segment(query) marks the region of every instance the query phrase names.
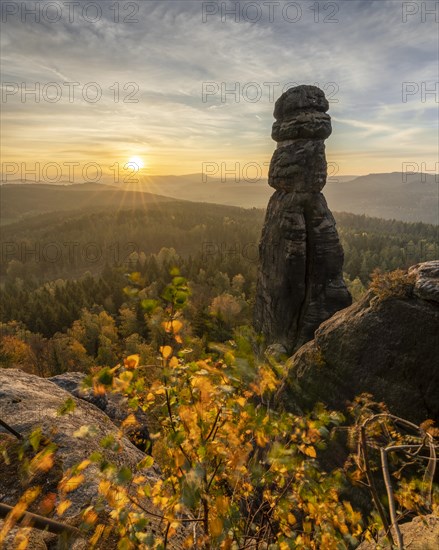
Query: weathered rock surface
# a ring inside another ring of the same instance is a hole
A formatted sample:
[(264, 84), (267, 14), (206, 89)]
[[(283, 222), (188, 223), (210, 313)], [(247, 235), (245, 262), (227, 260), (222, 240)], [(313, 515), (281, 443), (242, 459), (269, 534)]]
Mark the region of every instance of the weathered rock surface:
[(351, 297), (344, 283), (342, 274), (343, 252), (335, 226), (335, 221), (321, 192), (326, 182), (327, 169), (324, 141), (331, 133), (330, 117), (326, 112), (329, 106), (323, 92), (315, 86), (298, 86), (287, 91), (276, 102), (274, 113), (276, 120), (273, 126), (272, 137), (278, 144), (272, 158), (269, 173), (269, 184), (276, 189), (269, 202), (260, 244), (260, 263), (254, 316), (255, 328), (265, 335), (267, 344), (280, 344), (290, 353), (312, 338), (317, 327), (337, 311), (351, 304)]
[(148, 428), (148, 419), (146, 414), (140, 409), (134, 411), (128, 406), (127, 399), (120, 394), (114, 393), (109, 393), (102, 395), (95, 395), (92, 390), (86, 390), (82, 388), (83, 383), (86, 375), (80, 372), (69, 372), (51, 377), (49, 380), (61, 388), (78, 398), (93, 404), (101, 410), (119, 427), (129, 415), (133, 414), (137, 422), (137, 425), (131, 425), (124, 429), (128, 438), (136, 447), (145, 452), (150, 451), (150, 440)]
[[(121, 438), (121, 449), (117, 452), (109, 448), (101, 448), (100, 441), (106, 436), (113, 435), (117, 440), (119, 430), (104, 413), (92, 404), (80, 399), (73, 398), (76, 406), (74, 411), (60, 417), (56, 411), (72, 395), (50, 381), (15, 369), (0, 369), (0, 418), (16, 430), (24, 435), (28, 434), (38, 426), (42, 428), (43, 434), (57, 445), (55, 466), (41, 477), (38, 484), (43, 484), (43, 493), (56, 491), (57, 484), (70, 467), (89, 457), (94, 451), (98, 451), (109, 461), (118, 467), (125, 466), (135, 471), (136, 465), (146, 456), (126, 438)], [(72, 504), (62, 517), (61, 521), (75, 525), (78, 521), (80, 511), (97, 502), (98, 496), (97, 486), (100, 478), (97, 465), (92, 464), (84, 470), (85, 481), (75, 490), (68, 493)], [(17, 471), (8, 473), (2, 470), (10, 468), (17, 470), (17, 464), (6, 464), (0, 455), (0, 468), (4, 475), (0, 475), (0, 501), (10, 505), (15, 505), (27, 485), (23, 485)], [(75, 437), (74, 433), (84, 425), (93, 426), (93, 436)], [(147, 470), (142, 470), (142, 474), (153, 482), (159, 478), (159, 471), (154, 467)], [(70, 547), (76, 550), (88, 548), (87, 543), (79, 539)], [(40, 534), (34, 529), (35, 546), (29, 548), (43, 548)], [(0, 441), (6, 441), (12, 437), (0, 427)], [(152, 511), (158, 512), (146, 498), (141, 504)], [(111, 550), (118, 545), (107, 540), (103, 549)], [(174, 539), (172, 548), (180, 548), (180, 540)], [(162, 529), (156, 525), (152, 525), (146, 529)], [(57, 515), (53, 514), (53, 519), (57, 519)]]
[[(388, 297), (382, 300), (370, 292), (359, 302), (337, 313), (318, 328), (314, 339), (303, 346), (289, 359), (289, 376), (283, 395), (287, 406), (312, 407), (318, 400), (334, 408), (340, 409), (346, 401), (363, 392), (371, 393), (377, 401), (384, 401), (393, 413), (418, 423), (430, 418), (439, 421), (439, 303), (431, 299), (434, 291), (423, 292), (427, 299), (419, 298), (419, 280), (424, 289), (432, 287), (437, 272), (433, 269), (439, 262), (429, 262), (411, 268), (407, 277), (416, 270), (420, 275), (409, 291), (407, 297)], [(431, 275), (430, 282), (427, 273)]]
[(416, 276), (414, 291), (416, 296), (439, 303), (439, 260), (437, 260), (411, 266), (409, 274)]
[[(410, 522), (400, 525), (400, 530), (403, 537), (404, 548), (412, 550), (437, 550), (439, 547), (439, 516), (429, 515), (423, 518), (417, 517)], [(384, 537), (378, 541), (378, 545), (374, 542), (364, 542), (358, 546), (357, 550), (375, 550), (378, 548), (389, 548), (389, 544)]]

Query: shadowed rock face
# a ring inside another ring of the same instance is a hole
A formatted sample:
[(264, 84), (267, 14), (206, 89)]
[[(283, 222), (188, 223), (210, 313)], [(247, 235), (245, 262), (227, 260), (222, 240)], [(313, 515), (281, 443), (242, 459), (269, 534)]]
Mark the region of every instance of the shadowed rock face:
[(269, 173), (269, 184), (276, 190), (269, 202), (260, 244), (260, 262), (255, 309), (255, 328), (264, 334), (268, 344), (279, 343), (290, 353), (312, 338), (317, 327), (337, 311), (351, 305), (351, 297), (342, 279), (343, 252), (335, 226), (334, 219), (321, 192), (326, 182), (327, 170), (324, 141), (331, 133), (331, 122), (327, 111), (329, 106), (323, 92), (315, 86), (298, 86), (287, 91), (276, 102), (274, 113), (276, 121), (273, 125), (272, 138), (279, 143), (272, 157)]
[(288, 376), (279, 398), (288, 409), (310, 410), (317, 402), (323, 402), (330, 408), (341, 409), (357, 395), (366, 392), (372, 394), (376, 401), (383, 401), (392, 413), (419, 424), (429, 418), (439, 422), (439, 370), (438, 366), (439, 346), (439, 259), (411, 267), (406, 276), (407, 291), (405, 296), (394, 294), (381, 299), (371, 290), (357, 303), (337, 313), (318, 328), (313, 339), (298, 350), (287, 360)]

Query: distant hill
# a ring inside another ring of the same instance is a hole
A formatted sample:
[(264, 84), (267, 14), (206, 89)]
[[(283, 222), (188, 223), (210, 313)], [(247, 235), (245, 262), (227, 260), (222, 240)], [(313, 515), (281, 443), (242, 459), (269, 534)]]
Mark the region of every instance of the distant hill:
[[(54, 211), (66, 211), (113, 208), (123, 210), (141, 207), (152, 202), (161, 202), (173, 199), (197, 202), (204, 202), (246, 208), (265, 208), (274, 190), (262, 179), (254, 183), (247, 181), (236, 182), (232, 180), (224, 181), (220, 178), (203, 177), (201, 173), (181, 176), (152, 176), (139, 178), (139, 183), (125, 184), (120, 186), (99, 184), (58, 185), (27, 183), (11, 183), (0, 186), (1, 210), (1, 221), (3, 225), (31, 216)], [(439, 176), (424, 174), (424, 181), (420, 174), (411, 176), (405, 181), (401, 172), (357, 176), (340, 176), (329, 178), (324, 192), (331, 210), (349, 212), (387, 219), (435, 224), (439, 223)]]
[(2, 225), (13, 223), (26, 218), (46, 213), (65, 211), (86, 211), (99, 209), (103, 211), (107, 208), (124, 210), (142, 207), (146, 204), (175, 201), (169, 198), (144, 192), (138, 192), (106, 185), (89, 183), (70, 185), (59, 185), (28, 183), (12, 183), (0, 185), (0, 219)]
[[(343, 211), (388, 219), (395, 219), (411, 222), (420, 222), (437, 224), (439, 220), (439, 176), (427, 174), (408, 176), (405, 182), (403, 172), (371, 174), (364, 176), (337, 176), (329, 178), (324, 190), (330, 208), (334, 211)], [(141, 183), (129, 187), (186, 200), (206, 202), (245, 207), (265, 208), (273, 191), (265, 179), (254, 183), (243, 181), (235, 183), (232, 179), (225, 182), (218, 178), (203, 177), (200, 173), (186, 176), (154, 176), (142, 179)]]
[[(0, 233), (2, 248), (0, 263), (0, 279), (10, 271), (11, 278), (24, 270), (27, 276), (34, 276), (39, 280), (50, 280), (62, 277), (77, 278), (87, 271), (98, 273), (106, 263), (121, 265), (128, 261), (132, 253), (158, 254), (162, 248), (174, 248), (181, 257), (203, 258), (200, 264), (188, 262), (190, 271), (198, 265), (210, 265), (221, 271), (227, 268), (231, 274), (241, 273), (254, 279), (258, 255), (258, 245), (265, 214), (264, 209), (248, 209), (232, 206), (166, 199), (145, 193), (137, 193), (142, 197), (133, 208), (109, 205), (110, 200), (99, 200), (100, 194), (90, 196), (89, 204), (83, 202), (83, 208), (74, 210), (76, 191), (63, 189), (66, 197), (71, 201), (63, 203), (64, 209), (33, 215), (26, 215), (16, 222), (3, 225)], [(376, 267), (387, 270), (437, 258), (437, 228), (432, 225), (380, 219), (345, 213), (335, 213), (339, 233), (345, 252), (345, 271), (352, 280), (359, 275), (366, 282), (369, 273)], [(44, 207), (55, 204), (55, 199), (45, 190), (41, 193), (46, 199)], [(119, 198), (123, 192), (107, 190), (108, 197)], [(136, 195), (128, 192), (126, 196), (135, 201)], [(23, 185), (23, 198), (27, 192)]]
[(274, 190), (268, 184), (266, 179), (262, 179), (254, 183), (244, 180), (236, 182), (230, 177), (225, 181), (220, 178), (209, 177), (202, 174), (193, 174), (181, 176), (154, 176), (139, 178), (139, 183), (126, 184), (127, 189), (142, 190), (167, 196), (197, 202), (206, 202), (245, 208), (265, 208)]
[[(410, 222), (439, 223), (439, 176), (427, 174), (418, 174), (406, 177), (400, 172), (378, 174), (370, 174), (366, 176), (338, 176), (330, 177), (323, 191), (332, 211), (347, 212), (388, 219), (395, 219)], [(233, 177), (224, 181), (219, 178), (203, 177), (200, 173), (185, 176), (154, 176), (143, 178), (141, 182), (130, 187), (168, 196), (199, 202), (207, 202), (237, 206), (245, 208), (265, 208), (274, 191), (268, 184), (266, 178), (254, 183), (247, 181), (234, 182)]]
[(421, 221), (425, 223), (439, 224), (439, 176), (423, 174), (424, 182), (420, 174), (409, 176), (405, 182), (401, 172), (388, 173), (370, 174), (366, 176), (360, 176), (348, 182), (328, 183), (324, 190), (329, 206), (332, 210), (349, 212), (357, 214), (365, 214), (386, 219), (397, 219), (409, 222), (416, 222)]

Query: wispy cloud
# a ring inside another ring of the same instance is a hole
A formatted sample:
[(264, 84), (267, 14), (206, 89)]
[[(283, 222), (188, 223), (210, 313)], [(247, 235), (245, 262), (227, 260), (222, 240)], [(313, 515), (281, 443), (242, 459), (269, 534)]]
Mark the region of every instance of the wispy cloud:
[[(3, 81), (31, 87), (35, 84), (57, 83), (64, 93), (58, 102), (51, 102), (42, 97), (35, 103), (29, 93), (23, 102), (21, 90), (3, 102), (2, 143), (8, 138), (4, 159), (47, 160), (65, 154), (67, 159), (96, 156), (97, 163), (122, 158), (128, 154), (147, 155), (152, 172), (171, 173), (198, 172), (202, 162), (234, 159), (238, 162), (266, 160), (275, 146), (270, 139), (274, 99), (289, 82), (319, 84), (329, 97), (334, 130), (327, 149), (349, 160), (353, 151), (362, 151), (361, 162), (346, 161), (343, 171), (373, 172), (376, 159), (385, 155), (388, 171), (399, 169), (400, 158), (424, 155), (419, 161), (431, 161), (438, 152), (433, 126), (438, 97), (422, 95), (422, 83), (437, 81), (437, 32), (433, 18), (422, 21), (420, 14), (402, 21), (402, 2), (362, 1), (340, 1), (328, 3), (299, 1), (300, 17), (284, 8), (292, 2), (280, 2), (271, 18), (266, 3), (260, 3), (262, 17), (253, 23), (249, 1), (227, 2), (228, 10), (236, 6), (236, 17), (221, 13), (224, 2), (219, 3), (217, 12), (203, 19), (203, 1), (135, 1), (137, 23), (120, 21), (129, 15), (128, 2), (119, 1), (119, 23), (106, 0), (97, 1), (102, 13), (98, 21), (92, 23), (81, 15), (87, 2), (81, 0), (73, 22), (68, 21), (65, 2), (57, 0), (63, 15), (58, 22), (23, 20), (20, 13), (2, 24), (2, 65)], [(93, 104), (81, 95), (85, 85), (94, 82), (101, 88), (102, 98)], [(415, 83), (419, 89), (402, 101), (403, 82)], [(215, 83), (217, 91), (203, 98), (202, 89), (206, 82)], [(75, 101), (69, 101), (67, 82), (77, 82)], [(119, 85), (119, 101), (115, 101), (115, 89)], [(137, 101), (127, 102), (130, 92)], [(133, 82), (137, 90), (128, 87)]]

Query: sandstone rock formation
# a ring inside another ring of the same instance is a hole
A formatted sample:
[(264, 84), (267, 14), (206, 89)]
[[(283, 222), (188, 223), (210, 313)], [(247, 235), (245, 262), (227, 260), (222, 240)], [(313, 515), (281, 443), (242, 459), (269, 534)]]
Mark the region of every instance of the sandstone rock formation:
[[(436, 550), (439, 546), (439, 517), (434, 515), (428, 515), (424, 517), (416, 517), (411, 521), (400, 525), (400, 530), (403, 537), (404, 547), (408, 550)], [(357, 550), (377, 550), (377, 548), (388, 548), (389, 544), (383, 535), (378, 542), (362, 542), (357, 548)]]
[(324, 141), (331, 133), (331, 122), (327, 111), (329, 106), (323, 92), (318, 87), (302, 85), (288, 90), (276, 101), (274, 113), (276, 121), (273, 125), (272, 136), (278, 143), (272, 158), (269, 173), (269, 184), (276, 189), (269, 202), (260, 244), (260, 262), (255, 309), (255, 328), (264, 334), (268, 344), (280, 344), (290, 353), (312, 338), (317, 327), (337, 311), (350, 305), (352, 300), (342, 278), (343, 252), (335, 226), (335, 221), (321, 192), (326, 182), (327, 169)]
[[(57, 493), (57, 484), (70, 467), (88, 458), (94, 452), (100, 452), (104, 458), (118, 467), (124, 466), (135, 472), (137, 464), (147, 456), (124, 438), (120, 439), (121, 447), (118, 451), (102, 447), (99, 442), (106, 436), (113, 436), (117, 441), (119, 430), (105, 414), (92, 404), (80, 399), (73, 398), (76, 406), (74, 412), (61, 416), (57, 414), (58, 409), (72, 395), (50, 381), (15, 369), (0, 369), (0, 418), (21, 434), (27, 435), (40, 426), (43, 434), (57, 445), (56, 458), (54, 467), (29, 481), (23, 477), (23, 472), (19, 471), (20, 463), (13, 460), (6, 462), (0, 452), (0, 502), (10, 505), (15, 505), (27, 486), (42, 485), (42, 495), (28, 510), (38, 512), (38, 504), (48, 493)], [(100, 480), (98, 464), (93, 463), (83, 471), (86, 480), (76, 489), (68, 493), (71, 504), (60, 520), (55, 511), (50, 517), (71, 525), (79, 526), (80, 518), (80, 511), (98, 502), (98, 485)], [(43, 549), (56, 547), (56, 536), (33, 529), (32, 534), (32, 545), (28, 548)], [(160, 471), (154, 466), (152, 468), (137, 470), (153, 483), (160, 477)], [(16, 439), (0, 427), (0, 448), (13, 443)], [(91, 547), (85, 539), (76, 538), (69, 547), (73, 550), (86, 550)], [(98, 550), (117, 550), (117, 541), (110, 538), (97, 546)], [(74, 436), (81, 426), (93, 426), (93, 435)], [(153, 519), (152, 523), (147, 529), (162, 532), (163, 525)], [(158, 511), (146, 497), (141, 504), (153, 513)], [(170, 543), (172, 548), (182, 548), (182, 540), (176, 536)], [(6, 548), (14, 548), (11, 533), (8, 539)], [(0, 519), (0, 530), (3, 523)]]
[(116, 393), (109, 393), (102, 395), (95, 395), (92, 390), (84, 390), (82, 387), (86, 374), (79, 372), (69, 372), (51, 377), (49, 380), (78, 398), (93, 404), (101, 410), (113, 421), (116, 426), (121, 426), (128, 416), (134, 414), (137, 423), (124, 428), (124, 432), (130, 441), (138, 448), (144, 452), (150, 452), (151, 450), (147, 416), (140, 408), (135, 411), (128, 406), (127, 399), (123, 395)]
[(407, 284), (406, 296), (389, 291), (380, 296), (371, 291), (359, 302), (337, 313), (318, 328), (312, 341), (307, 343), (288, 360), (289, 377), (282, 394), (285, 405), (305, 409), (320, 401), (333, 408), (340, 409), (345, 402), (364, 392), (372, 393), (376, 401), (384, 401), (392, 412), (418, 424), (429, 418), (439, 422), (439, 332), (439, 261), (420, 264), (409, 269), (402, 282)]
[(427, 262), (413, 266), (409, 270), (409, 274), (415, 277), (414, 294), (420, 298), (422, 298), (439, 303), (439, 260)]

